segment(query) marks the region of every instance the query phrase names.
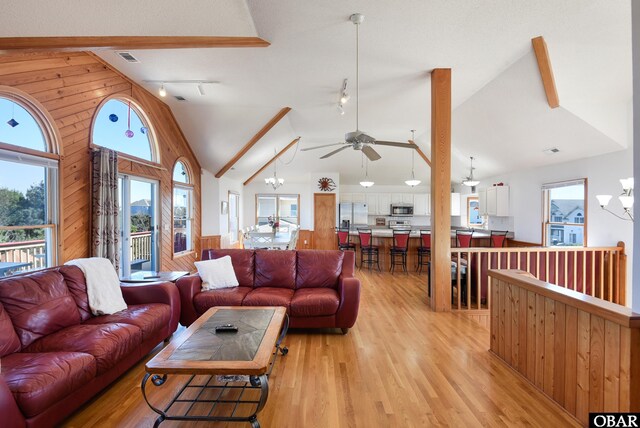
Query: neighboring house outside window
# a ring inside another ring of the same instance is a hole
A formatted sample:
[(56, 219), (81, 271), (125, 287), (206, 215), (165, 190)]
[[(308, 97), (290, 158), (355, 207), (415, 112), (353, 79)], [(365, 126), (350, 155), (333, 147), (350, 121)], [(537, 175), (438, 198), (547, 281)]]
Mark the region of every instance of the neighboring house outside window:
[(6, 145), (0, 152), (0, 277), (31, 270), (54, 266), (58, 263), (57, 245), (58, 235), (58, 203), (59, 195), (57, 142), (51, 120), (40, 105), (26, 95), (16, 91), (6, 92), (0, 90), (0, 117), (9, 118), (9, 123), (2, 123), (0, 127), (0, 141)]
[(586, 220), (585, 216), (586, 178), (564, 182), (552, 183), (543, 185), (543, 193), (544, 209), (543, 213), (544, 229), (544, 246), (586, 246)]

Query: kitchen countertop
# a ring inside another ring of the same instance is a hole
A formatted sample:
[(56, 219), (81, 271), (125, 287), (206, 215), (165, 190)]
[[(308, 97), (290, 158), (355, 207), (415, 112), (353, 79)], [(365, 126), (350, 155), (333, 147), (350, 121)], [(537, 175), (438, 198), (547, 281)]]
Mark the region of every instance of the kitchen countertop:
[[(368, 227), (372, 230), (372, 236), (382, 238), (391, 238), (393, 235), (393, 229), (386, 226), (375, 226), (373, 225)], [(418, 238), (420, 235), (420, 230), (430, 229), (430, 226), (411, 226), (410, 238)], [(489, 238), (491, 230), (478, 229), (474, 229), (473, 238)], [(465, 228), (451, 228), (451, 238), (455, 237), (456, 230), (468, 230)], [(352, 228), (349, 234), (357, 237), (358, 233), (357, 229)], [(514, 237), (513, 232), (509, 232), (507, 235), (507, 239), (513, 239)]]

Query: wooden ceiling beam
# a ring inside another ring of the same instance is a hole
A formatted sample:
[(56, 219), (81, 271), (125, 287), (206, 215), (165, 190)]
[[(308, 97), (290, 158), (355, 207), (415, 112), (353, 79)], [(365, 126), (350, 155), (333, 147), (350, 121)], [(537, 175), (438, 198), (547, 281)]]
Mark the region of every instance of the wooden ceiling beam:
[(250, 177), (242, 184), (245, 186), (252, 182), (255, 178), (267, 168), (274, 162), (283, 154), (287, 151), (299, 141), (301, 137), (297, 137), (297, 138), (293, 140), (284, 148), (279, 152)]
[(271, 129), (292, 109), (289, 107), (284, 107), (251, 138), (247, 144), (225, 165), (216, 173), (215, 177), (220, 178), (252, 147)]
[(81, 51), (112, 50), (172, 49), (197, 48), (217, 48), (268, 47), (270, 43), (258, 37), (231, 37), (209, 36), (83, 36), (79, 37), (0, 37), (0, 51), (9, 52)]
[(555, 108), (559, 107), (559, 100), (554, 77), (546, 43), (542, 36), (539, 36), (532, 39), (532, 44), (537, 61), (548, 103), (551, 108)]
[[(428, 165), (430, 168), (431, 166), (431, 162), (429, 159), (422, 150), (418, 147), (415, 150), (420, 156)], [(417, 147), (417, 145), (413, 140), (409, 140), (409, 143), (416, 144)]]

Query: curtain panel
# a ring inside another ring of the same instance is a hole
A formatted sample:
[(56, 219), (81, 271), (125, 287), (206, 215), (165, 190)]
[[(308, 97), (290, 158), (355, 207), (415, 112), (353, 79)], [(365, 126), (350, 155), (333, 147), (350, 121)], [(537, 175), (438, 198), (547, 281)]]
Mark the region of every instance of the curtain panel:
[(103, 257), (109, 259), (117, 270), (119, 270), (119, 246), (120, 232), (118, 214), (119, 210), (118, 193), (118, 157), (116, 151), (101, 148), (93, 153), (92, 166), (92, 256), (97, 257)]

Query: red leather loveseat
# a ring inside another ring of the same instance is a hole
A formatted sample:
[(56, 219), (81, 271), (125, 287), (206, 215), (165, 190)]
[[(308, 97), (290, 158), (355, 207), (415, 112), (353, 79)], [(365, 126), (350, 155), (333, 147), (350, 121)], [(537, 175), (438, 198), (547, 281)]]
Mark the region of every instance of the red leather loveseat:
[(176, 330), (180, 314), (179, 294), (172, 283), (159, 283), (143, 286), (121, 286), (128, 309), (114, 314), (94, 317), (89, 310), (84, 273), (76, 266), (62, 266), (41, 271), (0, 279), (0, 427), (53, 427), (136, 363), (160, 342), (168, 337)]
[(181, 278), (177, 282), (181, 300), (181, 324), (188, 326), (208, 309), (215, 306), (284, 306), (290, 318), (290, 328), (341, 328), (344, 334), (354, 325), (358, 314), (360, 294), (360, 281), (353, 276), (355, 259), (354, 253), (335, 250), (312, 250), (290, 251), (234, 249), (218, 250), (203, 250), (202, 260), (215, 259), (229, 255), (240, 286), (215, 290), (201, 291), (201, 279), (197, 274)]

